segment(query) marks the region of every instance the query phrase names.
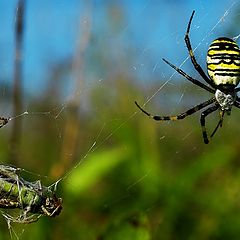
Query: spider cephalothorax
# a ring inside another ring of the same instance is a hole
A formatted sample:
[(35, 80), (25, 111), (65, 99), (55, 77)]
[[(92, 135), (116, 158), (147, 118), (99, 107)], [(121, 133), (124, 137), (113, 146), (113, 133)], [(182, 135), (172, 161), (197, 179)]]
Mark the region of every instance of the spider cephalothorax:
[(209, 141), (205, 126), (205, 118), (211, 113), (217, 110), (219, 110), (220, 119), (216, 127), (209, 138), (213, 137), (219, 126), (222, 127), (223, 117), (226, 112), (229, 116), (233, 106), (240, 108), (240, 98), (236, 95), (240, 90), (240, 88), (236, 88), (240, 80), (240, 50), (236, 42), (229, 38), (221, 37), (213, 41), (208, 49), (207, 60), (208, 77), (197, 62), (193, 53), (190, 41), (189, 34), (191, 23), (195, 12), (194, 10), (189, 21), (185, 36), (185, 40), (192, 63), (199, 74), (209, 85), (206, 85), (198, 80), (193, 78), (177, 67), (164, 59), (163, 60), (174, 69), (194, 84), (214, 94), (214, 97), (182, 113), (175, 116), (155, 116), (147, 112), (135, 102), (139, 109), (144, 113), (155, 120), (162, 121), (171, 120), (171, 121), (183, 119), (187, 116), (192, 114), (208, 106), (210, 107), (202, 112), (200, 120), (204, 142), (207, 144)]

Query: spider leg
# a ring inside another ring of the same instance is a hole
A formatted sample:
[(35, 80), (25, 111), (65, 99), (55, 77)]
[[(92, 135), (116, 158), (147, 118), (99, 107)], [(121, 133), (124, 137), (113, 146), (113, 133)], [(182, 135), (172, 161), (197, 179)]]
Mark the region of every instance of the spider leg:
[(238, 92), (240, 91), (240, 87), (236, 88), (235, 89), (235, 90), (233, 91)]
[[(209, 141), (206, 130), (205, 123), (205, 118), (211, 113), (215, 111), (220, 107), (217, 104), (215, 105), (211, 107), (210, 107), (201, 113), (200, 124), (201, 122), (202, 132), (205, 145), (206, 144), (210, 143), (209, 142)], [(220, 123), (219, 123), (211, 136), (214, 135), (217, 130), (219, 124), (220, 126)]]
[(163, 61), (165, 62), (178, 72), (180, 74), (190, 81), (191, 82), (196, 85), (212, 93), (215, 93), (215, 90), (209, 87), (197, 80), (193, 78), (187, 74), (182, 70), (169, 62), (165, 59), (163, 57)]
[(194, 10), (190, 18), (188, 25), (187, 30), (185, 34), (185, 42), (191, 59), (192, 63), (193, 64), (195, 68), (202, 77), (208, 84), (214, 88), (216, 88), (215, 84), (209, 78), (205, 73), (201, 67), (197, 62), (193, 52), (189, 36), (190, 29), (191, 23), (195, 12)]
[(219, 127), (222, 127), (223, 119), (224, 114), (225, 112), (221, 110), (220, 113), (220, 119), (217, 125), (214, 130), (210, 136), (210, 138), (212, 138), (216, 132)]
[(139, 105), (135, 100), (135, 103), (140, 110), (148, 116), (152, 118), (157, 121), (173, 121), (183, 119), (189, 115), (191, 115), (205, 107), (216, 101), (215, 97), (212, 98), (184, 112), (174, 116), (159, 116), (157, 115), (155, 116), (151, 114), (146, 111), (141, 107)]
[(235, 107), (240, 108), (240, 102), (236, 101), (235, 100), (234, 105)]

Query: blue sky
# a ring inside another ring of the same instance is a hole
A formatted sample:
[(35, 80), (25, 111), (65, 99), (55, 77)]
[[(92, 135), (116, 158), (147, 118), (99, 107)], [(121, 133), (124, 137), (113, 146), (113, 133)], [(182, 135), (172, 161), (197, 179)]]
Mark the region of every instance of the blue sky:
[[(191, 38), (194, 46), (200, 45), (197, 50), (199, 61), (204, 64), (207, 47), (214, 38), (224, 35), (236, 25), (235, 19), (239, 16), (235, 9), (240, 8), (240, 1), (225, 0), (213, 1), (167, 0), (123, 1), (111, 1), (51, 0), (38, 1), (32, 0), (27, 2), (26, 13), (26, 25), (24, 39), (24, 76), (25, 88), (35, 90), (44, 85), (53, 65), (66, 59), (74, 59), (77, 47), (82, 33), (81, 24), (91, 23), (91, 34), (94, 38), (89, 42), (85, 60), (86, 70), (94, 72), (96, 64), (93, 57), (101, 49), (104, 54), (104, 58), (110, 58), (109, 62), (113, 62), (115, 67), (124, 68), (139, 77), (139, 81), (148, 81), (152, 74), (168, 74), (172, 71), (160, 61), (163, 56), (178, 65), (188, 56), (183, 39), (187, 24), (192, 10), (197, 10), (192, 25)], [(0, 63), (1, 81), (12, 81), (13, 75), (14, 31), (15, 10), (16, 0), (0, 1), (0, 27), (1, 31), (0, 38)], [(98, 81), (106, 76), (107, 69), (100, 66), (94, 74), (89, 73), (92, 82)], [(134, 57), (121, 66), (121, 59), (126, 58), (130, 47)], [(234, 37), (240, 33), (239, 29), (235, 28), (230, 37)], [(218, 22), (225, 13), (226, 15), (223, 21)], [(111, 20), (115, 21), (113, 26)], [(191, 66), (187, 64), (186, 68)], [(113, 16), (112, 20), (109, 16)]]

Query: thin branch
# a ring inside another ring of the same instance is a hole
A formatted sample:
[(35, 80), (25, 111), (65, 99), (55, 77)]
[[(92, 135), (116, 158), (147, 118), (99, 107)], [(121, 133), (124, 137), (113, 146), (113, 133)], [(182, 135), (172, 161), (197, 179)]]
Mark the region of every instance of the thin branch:
[[(22, 110), (23, 95), (22, 86), (22, 56), (23, 42), (24, 24), (25, 2), (25, 0), (19, 0), (17, 4), (16, 10), (15, 29), (15, 51), (14, 72), (13, 95), (13, 116), (18, 115)], [(16, 164), (20, 160), (18, 159), (19, 153), (19, 146), (21, 134), (21, 118), (17, 119), (19, 120), (13, 121), (13, 126), (11, 136), (10, 160), (12, 163)]]

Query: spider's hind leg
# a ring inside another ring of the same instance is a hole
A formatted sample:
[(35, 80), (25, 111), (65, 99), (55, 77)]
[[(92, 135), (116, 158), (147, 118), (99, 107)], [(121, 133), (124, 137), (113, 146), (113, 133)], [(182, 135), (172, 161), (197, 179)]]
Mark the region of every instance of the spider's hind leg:
[[(213, 105), (215, 106), (210, 107), (201, 113), (200, 124), (201, 122), (202, 132), (205, 145), (206, 144), (210, 143), (209, 142), (209, 138), (208, 138), (206, 129), (205, 124), (205, 118), (210, 114), (218, 109), (220, 107), (217, 105)], [(221, 118), (217, 126), (214, 130), (212, 134), (211, 133), (210, 138), (214, 135), (218, 128), (218, 127), (222, 125), (222, 121)]]
[(210, 138), (212, 138), (216, 132), (219, 127), (222, 127), (223, 122), (223, 118), (225, 111), (220, 110), (220, 118), (218, 123), (214, 130), (210, 136)]

